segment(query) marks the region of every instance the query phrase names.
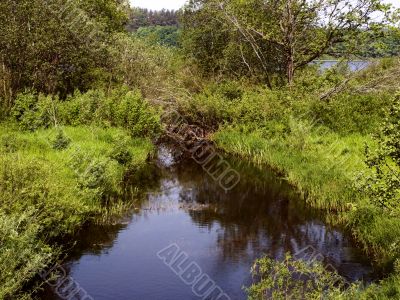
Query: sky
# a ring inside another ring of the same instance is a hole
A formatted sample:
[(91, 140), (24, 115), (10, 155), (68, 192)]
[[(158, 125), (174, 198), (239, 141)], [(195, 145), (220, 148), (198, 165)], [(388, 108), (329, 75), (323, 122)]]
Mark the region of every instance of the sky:
[(185, 4), (186, 0), (130, 0), (132, 6), (136, 6), (140, 7), (147, 8), (154, 10), (160, 10), (164, 8), (167, 9), (174, 9), (176, 10), (180, 8)]
[[(182, 7), (186, 1), (187, 0), (130, 0), (132, 6), (136, 6), (140, 7), (147, 8), (154, 10), (160, 10), (164, 8), (167, 9), (178, 9)], [(400, 0), (384, 0), (385, 2), (394, 4), (395, 6), (400, 8)]]

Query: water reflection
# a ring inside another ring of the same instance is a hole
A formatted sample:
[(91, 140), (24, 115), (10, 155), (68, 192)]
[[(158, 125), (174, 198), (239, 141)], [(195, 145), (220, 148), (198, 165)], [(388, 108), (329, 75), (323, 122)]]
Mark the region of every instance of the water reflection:
[(232, 167), (241, 174), (241, 182), (234, 190), (225, 192), (194, 164), (187, 164), (183, 166), (178, 166), (174, 171), (177, 180), (173, 183), (166, 179), (167, 183), (181, 187), (178, 194), (174, 191), (182, 207), (195, 207), (200, 204), (200, 209), (189, 209), (188, 212), (196, 226), (211, 229), (216, 226), (219, 228), (216, 241), (219, 251), (220, 260), (224, 262), (252, 261), (262, 253), (266, 254), (277, 259), (283, 258), (285, 252), (295, 253), (308, 246), (312, 246), (325, 257), (325, 263), (331, 264), (344, 276), (351, 280), (368, 279), (369, 268), (363, 264), (361, 254), (340, 231), (325, 225), (319, 212), (311, 210), (288, 184), (279, 179), (271, 172), (266, 172), (248, 165), (230, 161)]
[[(318, 213), (307, 207), (304, 202), (285, 182), (278, 180), (273, 173), (235, 161), (229, 163), (241, 174), (241, 182), (231, 191), (226, 192), (203, 171), (201, 167), (190, 161), (175, 164), (164, 148), (163, 157), (160, 163), (161, 177), (155, 176), (152, 188), (140, 204), (140, 210), (133, 212), (129, 221), (119, 225), (87, 228), (79, 238), (80, 242), (70, 259), (70, 274), (96, 299), (183, 299), (198, 299), (184, 283), (156, 257), (155, 253), (172, 243), (176, 243), (184, 251), (233, 299), (245, 299), (245, 294), (242, 290), (242, 285), (248, 285), (252, 280), (249, 271), (253, 260), (265, 254), (278, 259), (289, 251), (294, 253), (307, 246), (311, 246), (324, 256), (325, 263), (330, 263), (344, 276), (351, 280), (367, 278), (371, 269), (343, 232), (325, 225)], [(58, 299), (48, 289), (42, 299)]]

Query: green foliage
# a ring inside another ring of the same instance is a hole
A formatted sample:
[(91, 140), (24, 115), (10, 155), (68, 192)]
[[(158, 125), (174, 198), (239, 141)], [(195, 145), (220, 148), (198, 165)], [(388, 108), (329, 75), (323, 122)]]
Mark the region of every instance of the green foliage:
[(380, 28), (380, 25), (389, 23), (388, 19), (379, 22), (371, 16), (375, 13), (388, 13), (389, 7), (382, 4), (380, 0), (355, 1), (339, 0), (306, 1), (298, 0), (285, 1), (261, 0), (242, 1), (234, 0), (217, 1), (211, 0), (191, 0), (185, 7), (182, 18), (183, 30), (183, 40), (182, 44), (188, 56), (194, 59), (203, 69), (207, 73), (211, 75), (232, 73), (241, 76), (255, 77), (264, 82), (272, 89), (274, 77), (285, 78), (289, 85), (293, 83), (295, 72), (305, 67), (311, 62), (328, 52), (332, 46), (339, 43), (360, 44), (364, 36), (363, 31), (357, 29), (363, 26), (368, 29), (368, 33), (373, 28)]
[(247, 88), (239, 82), (227, 82), (220, 85), (213, 84), (205, 88), (203, 92), (190, 99), (181, 99), (179, 103), (180, 107), (180, 112), (187, 118), (189, 122), (203, 125), (207, 127), (216, 128), (221, 124), (227, 123), (230, 124), (244, 124), (257, 127), (268, 126), (269, 122), (275, 120), (284, 118), (285, 111), (289, 108), (287, 104), (287, 99), (280, 91), (271, 91), (265, 88)]
[(62, 150), (66, 149), (70, 145), (71, 141), (65, 134), (61, 129), (52, 143), (52, 145), (53, 149), (58, 150)]
[(283, 261), (276, 261), (267, 257), (262, 258), (257, 260), (252, 269), (252, 273), (258, 281), (246, 289), (249, 300), (274, 299), (314, 299), (351, 300), (355, 299), (362, 300), (375, 300), (398, 299), (400, 294), (400, 272), (399, 263), (397, 262), (393, 275), (379, 282), (365, 286), (358, 282), (350, 284), (333, 270), (329, 270), (317, 261), (312, 261), (294, 260), (288, 253)]
[(84, 94), (77, 92), (65, 101), (59, 103), (60, 118), (65, 125), (94, 125), (120, 127), (129, 131), (132, 136), (139, 136), (152, 137), (159, 133), (161, 128), (158, 114), (141, 95), (138, 91), (130, 91), (126, 88), (114, 89), (108, 94), (101, 90), (91, 90)]
[[(276, 261), (267, 257), (262, 258), (257, 260), (252, 269), (252, 275), (261, 279), (246, 290), (249, 295), (248, 300), (273, 299), (316, 299), (352, 299), (357, 295), (358, 285), (354, 284), (350, 285), (335, 272), (325, 269), (323, 265), (317, 261), (309, 262), (301, 260), (294, 260), (288, 253), (283, 261)], [(343, 291), (344, 287), (348, 288)]]
[(76, 89), (85, 90), (93, 86), (93, 83), (103, 80), (108, 83), (111, 78), (101, 78), (112, 63), (111, 51), (113, 34), (123, 31), (127, 18), (126, 11), (127, 7), (123, 6), (120, 1), (104, 0), (65, 1), (59, 0), (24, 0), (16, 2), (11, 0), (5, 0), (0, 2), (0, 80), (1, 84), (0, 95), (2, 102), (0, 106), (2, 110), (9, 111), (13, 103), (13, 99), (16, 94), (30, 88), (45, 94), (58, 94), (62, 98), (71, 93)]
[(369, 201), (367, 198), (364, 202), (358, 203), (356, 207), (351, 211), (347, 217), (349, 227), (351, 227), (354, 235), (363, 247), (365, 252), (376, 258), (374, 259), (387, 269), (391, 270), (396, 259), (400, 259), (400, 226), (397, 217), (382, 213), (382, 210), (378, 207), (365, 202)]
[[(119, 127), (127, 130), (134, 136), (152, 137), (157, 135), (161, 129), (159, 113), (144, 99), (139, 91), (130, 91), (125, 87), (114, 89), (107, 93), (102, 90), (91, 90), (86, 93), (81, 93), (78, 91), (72, 96), (68, 97), (65, 101), (59, 101), (57, 97), (38, 95), (31, 93), (18, 94), (16, 102), (13, 108), (13, 115), (19, 126), (23, 130), (35, 131), (40, 128), (47, 128), (54, 124), (60, 124), (76, 126), (81, 125), (94, 125), (106, 127)], [(62, 137), (58, 137), (61, 144), (66, 143), (61, 141)]]
[(149, 10), (145, 8), (134, 7), (130, 10), (129, 17), (129, 21), (127, 26), (128, 30), (134, 32), (140, 28), (147, 27), (167, 26), (171, 26), (178, 27), (178, 11), (172, 10), (167, 10), (163, 9), (158, 11)]
[(316, 101), (312, 102), (311, 113), (315, 119), (322, 124), (338, 132), (345, 134), (357, 132), (364, 134), (372, 133), (376, 131), (384, 115), (384, 108), (388, 107), (390, 104), (391, 95), (386, 93), (351, 93), (347, 92), (334, 96), (328, 103), (324, 101)]
[(28, 130), (33, 131), (41, 127), (49, 127), (52, 123), (52, 119), (54, 115), (55, 111), (53, 100), (52, 96), (45, 96), (42, 94), (37, 95), (30, 92), (20, 94), (16, 97), (15, 104), (12, 111), (13, 116), (19, 125), (22, 130)]
[(86, 0), (84, 1), (78, 1), (74, 3), (85, 13), (87, 14), (88, 21), (96, 22), (97, 30), (102, 30), (106, 33), (120, 32), (124, 30), (124, 26), (127, 24), (128, 20), (129, 6), (123, 1), (115, 1), (93, 0)]
[[(204, 76), (212, 76), (217, 79), (221, 74), (225, 78), (236, 79), (245, 76), (256, 79), (260, 81), (265, 81), (268, 73), (278, 71), (274, 63), (273, 58), (277, 54), (273, 47), (259, 44), (257, 46), (265, 59), (270, 61), (270, 65), (263, 65), (252, 47), (240, 33), (234, 30), (232, 25), (222, 20), (220, 14), (214, 9), (207, 5), (207, 1), (190, 1), (185, 8), (181, 19), (182, 25), (181, 41), (182, 47), (186, 57), (196, 63)], [(260, 42), (260, 38), (256, 37), (256, 41)]]
[(179, 47), (179, 31), (178, 27), (174, 26), (152, 26), (150, 27), (141, 27), (136, 31), (136, 35), (140, 38), (144, 38), (148, 40), (152, 44), (157, 44), (169, 47)]
[(32, 221), (35, 217), (35, 211), (26, 211), (19, 214), (5, 214), (0, 208), (0, 299), (7, 299), (7, 297), (14, 297), (20, 299), (29, 299), (28, 295), (22, 295), (19, 290), (28, 280), (36, 275), (38, 271), (42, 269), (49, 263), (54, 251), (38, 239), (38, 231), (40, 231), (40, 226)]
[(176, 81), (175, 77), (182, 67), (183, 63), (179, 54), (175, 49), (152, 43), (145, 39), (141, 39), (134, 35), (119, 34), (113, 36), (113, 46), (110, 52), (113, 58), (111, 63), (108, 68), (111, 77), (118, 83), (122, 83), (132, 89), (140, 88), (146, 98), (156, 99), (162, 95), (165, 97), (165, 91), (172, 89), (175, 94), (179, 85)]
[[(10, 88), (14, 95), (26, 88), (32, 88), (45, 93), (60, 93), (64, 95), (77, 88), (84, 89), (91, 80), (91, 69), (103, 66), (108, 56), (97, 40), (90, 37), (94, 30), (99, 33), (105, 28), (113, 28), (117, 27), (110, 18), (104, 17), (107, 13), (112, 19), (122, 12), (117, 9), (115, 1), (68, 1), (52, 0), (45, 2), (39, 0), (29, 1), (25, 0), (17, 2), (7, 0), (0, 3), (0, 62), (9, 73)], [(96, 25), (91, 24), (91, 29), (88, 24), (94, 14), (99, 14), (95, 19)]]
[[(64, 235), (74, 233), (86, 222), (100, 218), (105, 211), (104, 202), (111, 203), (124, 194), (123, 180), (126, 174), (138, 172), (144, 167), (147, 158), (153, 147), (147, 139), (133, 139), (122, 129), (109, 128), (67, 127), (63, 129), (63, 137), (68, 136), (71, 141), (69, 147), (61, 151), (54, 149), (52, 142), (60, 135), (59, 129), (39, 129), (34, 132), (20, 132), (3, 125), (0, 129), (1, 154), (0, 159), (0, 299), (16, 296), (23, 285), (36, 276), (39, 271), (52, 261), (53, 255), (57, 250), (51, 240)], [(121, 146), (121, 141), (125, 141), (124, 146), (131, 156), (129, 164), (123, 165), (118, 162), (119, 156), (109, 155)], [(141, 183), (139, 181), (130, 183), (138, 188)]]
[(130, 164), (133, 158), (133, 155), (130, 150), (131, 145), (131, 141), (130, 139), (123, 136), (121, 136), (116, 142), (114, 147), (111, 152), (110, 151), (109, 157), (115, 160), (120, 164), (125, 165)]
[(370, 196), (370, 199), (377, 205), (384, 208), (397, 215), (400, 213), (400, 96), (396, 96), (393, 105), (388, 112), (381, 127), (377, 140), (380, 146), (374, 151), (367, 150), (367, 160), (366, 162), (374, 173), (366, 180), (365, 187)]
[(353, 45), (354, 49), (347, 49), (352, 46), (341, 43), (332, 48), (332, 53), (335, 53), (335, 56), (346, 53), (352, 53), (358, 57), (371, 58), (395, 57), (400, 55), (400, 32), (398, 27), (392, 26), (394, 27), (387, 27), (382, 30), (378, 30), (365, 32), (360, 32), (364, 35), (365, 41), (361, 45)]

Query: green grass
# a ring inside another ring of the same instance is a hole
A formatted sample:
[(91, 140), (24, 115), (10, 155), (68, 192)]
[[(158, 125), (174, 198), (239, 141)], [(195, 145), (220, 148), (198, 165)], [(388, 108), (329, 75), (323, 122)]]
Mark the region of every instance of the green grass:
[(78, 127), (64, 127), (61, 134), (70, 141), (66, 148), (58, 149), (55, 145), (56, 136), (60, 134), (60, 129), (41, 129), (34, 132), (20, 132), (10, 124), (2, 124), (0, 128), (0, 277), (0, 299), (18, 295), (18, 291), (57, 256), (59, 249), (51, 241), (62, 236), (72, 234), (86, 222), (102, 219), (107, 211), (106, 207), (112, 203), (119, 203), (120, 196), (124, 193), (123, 180), (127, 172), (136, 173), (146, 166), (146, 160), (154, 148), (149, 140), (141, 138), (131, 138), (129, 134), (123, 130), (114, 128)]
[[(374, 263), (391, 272), (396, 262), (400, 261), (400, 223), (398, 218), (384, 213), (379, 209), (370, 204), (363, 191), (357, 190), (358, 183), (369, 171), (362, 161), (365, 145), (374, 146), (371, 137), (358, 134), (340, 135), (330, 131), (314, 128), (305, 131), (300, 122), (292, 128), (288, 134), (267, 138), (262, 130), (248, 132), (239, 126), (224, 126), (212, 136), (219, 148), (229, 153), (246, 159), (262, 166), (267, 165), (275, 169), (290, 183), (305, 195), (308, 202), (312, 207), (328, 211), (326, 218), (328, 222), (348, 227), (359, 244), (374, 259)], [(400, 270), (395, 270), (389, 277), (378, 284), (372, 285), (358, 294), (358, 299), (400, 299)]]
[(343, 210), (354, 203), (353, 194), (349, 186), (359, 170), (366, 171), (361, 160), (365, 143), (371, 141), (357, 134), (342, 137), (334, 133), (324, 129), (324, 135), (319, 134), (320, 130), (307, 127), (300, 124), (292, 124), (290, 134), (285, 136), (265, 137), (262, 131), (243, 132), (239, 127), (225, 127), (214, 134), (213, 139), (221, 149), (228, 152), (250, 160), (257, 164), (265, 164), (284, 174), (286, 179), (300, 191), (307, 195), (307, 201), (315, 207), (330, 210)]

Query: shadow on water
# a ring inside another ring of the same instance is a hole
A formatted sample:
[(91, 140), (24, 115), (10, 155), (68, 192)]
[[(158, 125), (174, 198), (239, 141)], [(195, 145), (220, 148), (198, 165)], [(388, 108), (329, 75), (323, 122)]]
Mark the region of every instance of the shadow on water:
[[(249, 164), (234, 160), (229, 161), (231, 165), (241, 176), (240, 182), (233, 190), (226, 192), (198, 165), (189, 160), (175, 164), (173, 158), (165, 148), (161, 148), (159, 161), (161, 174), (140, 203), (140, 209), (132, 213), (129, 220), (118, 225), (92, 226), (83, 230), (77, 238), (79, 242), (70, 255), (66, 265), (70, 276), (95, 299), (155, 299), (172, 300), (201, 299), (192, 293), (191, 288), (183, 283), (177, 275), (157, 257), (156, 253), (174, 242), (186, 253), (190, 260), (197, 263), (205, 274), (209, 275), (232, 299), (246, 299), (242, 287), (251, 283), (250, 267), (255, 259), (265, 255), (278, 259), (282, 258), (286, 252), (296, 253), (307, 247), (312, 247), (323, 259), (324, 263), (333, 265), (342, 276), (351, 281), (362, 279), (369, 282), (372, 268), (343, 231), (327, 226), (318, 212), (310, 209), (288, 184), (278, 178), (271, 172), (254, 167)], [(41, 297), (45, 299), (61, 299), (48, 287)]]

